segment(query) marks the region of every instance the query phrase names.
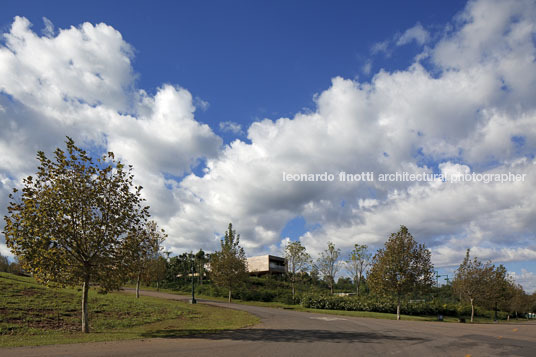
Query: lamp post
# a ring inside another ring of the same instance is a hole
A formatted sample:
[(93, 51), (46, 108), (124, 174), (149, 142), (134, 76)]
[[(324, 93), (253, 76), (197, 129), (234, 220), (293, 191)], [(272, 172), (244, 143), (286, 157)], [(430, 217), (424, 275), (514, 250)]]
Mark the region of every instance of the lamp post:
[(196, 304), (195, 293), (195, 276), (194, 278), (195, 270), (195, 262), (192, 254), (191, 266), (191, 270), (192, 288), (192, 297), (190, 301), (190, 304)]

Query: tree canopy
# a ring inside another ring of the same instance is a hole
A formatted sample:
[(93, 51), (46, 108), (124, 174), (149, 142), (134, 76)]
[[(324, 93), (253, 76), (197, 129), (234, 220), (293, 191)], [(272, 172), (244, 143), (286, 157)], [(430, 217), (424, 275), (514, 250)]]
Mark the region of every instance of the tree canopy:
[(287, 273), (290, 279), (292, 290), (292, 297), (295, 301), (295, 286), (297, 278), (297, 274), (305, 271), (311, 261), (311, 256), (306, 252), (306, 248), (298, 241), (293, 242), (289, 242), (285, 247), (285, 256), (287, 264)]
[(317, 260), (317, 268), (325, 282), (329, 285), (331, 293), (335, 292), (334, 291), (335, 277), (340, 267), (338, 261), (340, 253), (340, 249), (335, 248), (335, 246), (332, 242), (328, 242), (328, 247), (322, 252)]
[(127, 237), (143, 225), (150, 213), (141, 196), (142, 187), (133, 185), (132, 166), (126, 167), (109, 152), (95, 162), (85, 151), (75, 145), (71, 138), (67, 138), (65, 151), (58, 148), (54, 153), (54, 158), (50, 159), (40, 150), (37, 155), (40, 164), (35, 177), (29, 176), (24, 179), (22, 193), (14, 189), (11, 195), (4, 231), (7, 245), (19, 259), (25, 270), (33, 275), (38, 281), (46, 284), (54, 282), (64, 285), (82, 285), (82, 331), (89, 332), (87, 309), (87, 299), (90, 283), (98, 285), (101, 290), (106, 291), (119, 288), (127, 276), (131, 262)]
[(497, 310), (499, 304), (503, 304), (507, 300), (511, 299), (515, 294), (514, 282), (509, 278), (505, 267), (500, 264), (497, 268), (490, 262), (482, 263), (476, 256), (471, 260), (469, 248), (467, 251), (464, 260), (457, 269), (453, 282), (453, 290), (460, 295), (462, 299), (470, 300), (471, 308), (471, 322), (474, 322), (475, 304), (479, 304)]
[(363, 277), (370, 263), (371, 255), (368, 251), (367, 245), (354, 244), (354, 248), (350, 253), (349, 258), (346, 262), (347, 271), (349, 272), (356, 286), (356, 293), (358, 297), (360, 294), (360, 285)]
[(392, 233), (382, 249), (379, 249), (373, 259), (372, 265), (368, 275), (367, 280), (372, 290), (378, 294), (385, 295), (394, 295), (397, 299), (397, 319), (400, 319), (400, 304), (403, 297), (409, 294), (427, 290), (433, 285), (433, 266), (431, 262), (431, 252), (422, 244), (418, 244), (405, 226), (401, 226), (400, 230), (396, 233)]
[(225, 233), (224, 237), (221, 241), (221, 250), (215, 252), (211, 254), (210, 263), (210, 276), (212, 281), (219, 286), (228, 289), (228, 299), (230, 303), (232, 299), (232, 290), (236, 287), (244, 283), (248, 276), (246, 255), (243, 248), (239, 246), (240, 235), (233, 229), (232, 223), (229, 223), (228, 229)]

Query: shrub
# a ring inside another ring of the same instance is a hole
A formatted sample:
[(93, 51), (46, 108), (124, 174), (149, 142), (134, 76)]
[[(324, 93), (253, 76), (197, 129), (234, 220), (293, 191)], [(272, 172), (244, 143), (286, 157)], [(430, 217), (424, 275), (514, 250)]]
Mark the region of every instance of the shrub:
[[(364, 311), (388, 313), (396, 313), (396, 303), (394, 299), (369, 296), (365, 297), (351, 297), (331, 296), (308, 294), (301, 297), (301, 305), (307, 308), (354, 311)], [(471, 308), (468, 304), (454, 303), (445, 303), (438, 300), (423, 302), (418, 302), (404, 301), (401, 306), (401, 313), (408, 315), (425, 315), (464, 316), (470, 315)], [(494, 312), (477, 308), (476, 312), (477, 316), (493, 318)], [(499, 312), (499, 318), (505, 318), (507, 313)]]

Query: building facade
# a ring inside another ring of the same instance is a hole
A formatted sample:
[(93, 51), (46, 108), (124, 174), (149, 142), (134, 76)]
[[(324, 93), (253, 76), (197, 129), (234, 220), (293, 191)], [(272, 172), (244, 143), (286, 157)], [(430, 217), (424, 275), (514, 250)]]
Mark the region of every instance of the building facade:
[(250, 275), (280, 274), (285, 274), (287, 271), (287, 267), (286, 260), (281, 257), (270, 255), (265, 255), (261, 256), (258, 256), (247, 258), (248, 268)]

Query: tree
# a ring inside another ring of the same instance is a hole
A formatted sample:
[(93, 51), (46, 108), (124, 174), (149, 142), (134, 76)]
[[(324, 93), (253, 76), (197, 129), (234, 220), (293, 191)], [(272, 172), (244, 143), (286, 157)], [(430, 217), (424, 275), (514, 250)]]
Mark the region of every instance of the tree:
[(475, 302), (484, 303), (485, 301), (491, 275), (493, 271), (492, 265), (488, 262), (484, 264), (475, 257), (471, 261), (470, 256), (470, 249), (467, 249), (465, 258), (456, 271), (453, 283), (453, 290), (462, 297), (468, 299), (471, 305), (471, 322), (474, 322), (474, 318)]
[(167, 236), (163, 229), (159, 230), (156, 221), (150, 221), (145, 224), (145, 226), (130, 233), (125, 240), (125, 248), (130, 262), (131, 274), (136, 280), (136, 298), (139, 298), (140, 294), (140, 286), (142, 275), (148, 268), (150, 261), (156, 258), (159, 254), (161, 249), (161, 245)]
[(293, 302), (295, 299), (295, 286), (297, 278), (299, 273), (304, 272), (311, 261), (310, 255), (306, 252), (306, 248), (298, 241), (294, 242), (289, 242), (285, 247), (285, 256), (287, 263), (287, 273), (289, 277), (291, 284), (292, 290), (292, 294)]
[(336, 249), (332, 242), (328, 242), (328, 246), (326, 250), (322, 252), (320, 256), (317, 261), (317, 266), (318, 270), (330, 288), (332, 295), (334, 291), (335, 278), (338, 271), (340, 267), (338, 263), (338, 259), (340, 254), (340, 249)]
[(8, 272), (10, 264), (8, 258), (3, 256), (0, 253), (0, 272)]
[(496, 267), (492, 264), (488, 278), (486, 281), (487, 285), (485, 291), (485, 296), (486, 306), (494, 310), (495, 314), (494, 319), (497, 320), (497, 313), (499, 309), (499, 305), (502, 305), (513, 298), (514, 292), (512, 288), (514, 284), (513, 280), (509, 277), (506, 269), (502, 264)]
[(82, 285), (82, 332), (89, 332), (88, 309), (88, 294), (90, 283), (97, 284), (104, 292), (119, 288), (126, 278), (129, 270), (128, 253), (125, 249), (125, 238), (137, 227), (141, 226), (149, 215), (148, 207), (142, 207), (141, 188), (133, 185), (132, 166), (126, 167), (110, 152), (94, 162), (85, 151), (77, 147), (72, 139), (66, 138), (66, 152), (58, 148), (54, 153), (54, 160), (48, 159), (43, 151), (38, 152), (37, 157), (40, 163), (35, 180), (31, 175), (23, 180), (24, 187), (21, 193), (14, 189), (12, 193), (4, 230), (7, 245), (19, 259), (25, 270), (33, 275), (40, 282), (46, 284), (54, 282), (64, 285)]
[(418, 292), (423, 292), (430, 289), (434, 283), (433, 278), (433, 267), (431, 261), (431, 252), (422, 244), (418, 244), (414, 239), (405, 226), (401, 226), (399, 232), (392, 234), (385, 244), (384, 248), (378, 250), (373, 259), (372, 265), (367, 277), (367, 281), (370, 285), (371, 289), (378, 294), (395, 296), (397, 303), (397, 320), (400, 320), (400, 311), (401, 299), (408, 294)]
[(144, 281), (148, 284), (156, 280), (157, 291), (159, 291), (160, 283), (165, 279), (167, 271), (167, 262), (165, 258), (160, 254), (150, 259), (147, 265), (147, 268), (144, 275)]
[(229, 223), (228, 229), (225, 234), (224, 239), (221, 240), (221, 250), (215, 252), (211, 255), (210, 266), (211, 271), (210, 274), (212, 281), (219, 286), (228, 289), (228, 298), (230, 304), (232, 297), (232, 290), (236, 287), (244, 283), (248, 276), (247, 266), (247, 262), (243, 248), (239, 246), (240, 235), (235, 232), (232, 228), (232, 223)]
[(368, 249), (367, 245), (363, 245), (355, 244), (354, 249), (350, 253), (349, 259), (346, 263), (346, 267), (356, 286), (356, 293), (358, 297), (360, 294), (360, 287), (362, 280), (364, 274), (366, 270), (370, 263), (371, 254), (366, 250)]
[(502, 309), (514, 315), (517, 320), (518, 314), (530, 312), (530, 296), (526, 294), (521, 285), (513, 283), (509, 286), (510, 292), (510, 297), (507, 301), (503, 301), (501, 305)]

